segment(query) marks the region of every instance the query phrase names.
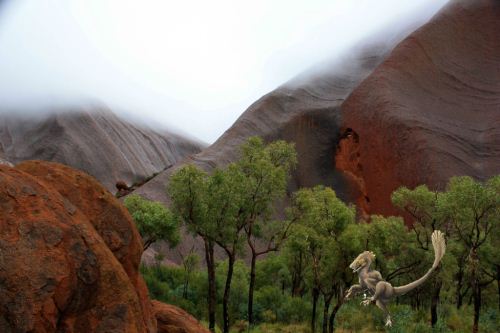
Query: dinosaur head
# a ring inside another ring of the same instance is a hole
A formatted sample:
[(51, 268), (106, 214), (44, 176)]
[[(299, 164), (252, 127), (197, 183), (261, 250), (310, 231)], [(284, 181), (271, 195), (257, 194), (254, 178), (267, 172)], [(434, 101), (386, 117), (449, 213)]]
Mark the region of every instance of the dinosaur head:
[(365, 251), (360, 254), (357, 257), (350, 265), (349, 267), (354, 271), (352, 272), (357, 272), (363, 268), (371, 265), (375, 258), (375, 254), (373, 252), (369, 251)]

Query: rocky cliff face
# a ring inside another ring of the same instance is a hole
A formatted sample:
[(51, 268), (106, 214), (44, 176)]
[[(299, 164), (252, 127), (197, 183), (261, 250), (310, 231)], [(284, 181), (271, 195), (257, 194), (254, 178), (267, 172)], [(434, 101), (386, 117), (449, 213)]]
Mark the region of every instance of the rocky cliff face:
[(349, 175), (360, 194), (357, 200), (365, 211), (371, 213), (391, 214), (396, 213), (390, 202), (390, 193), (401, 185), (412, 186), (424, 183), (436, 188), (443, 187), (450, 177), (458, 175), (469, 175), (481, 181), (500, 172), (500, 2), (492, 0), (456, 0), (451, 2), (427, 24), (413, 33), (395, 48), (389, 57), (365, 80), (352, 93), (341, 108), (341, 125), (342, 137), (336, 153), (337, 168)]
[[(492, 0), (453, 0), (424, 25), (407, 35), (401, 34), (383, 42), (361, 45), (345, 57), (300, 76), (265, 96), (251, 106), (222, 137), (210, 147), (191, 157), (188, 161), (208, 170), (232, 161), (237, 157), (237, 147), (250, 136), (259, 135), (267, 140), (284, 139), (296, 143), (299, 164), (290, 185), (290, 191), (300, 187), (322, 184), (333, 187), (343, 200), (356, 203), (361, 217), (373, 214), (397, 214), (390, 201), (391, 192), (403, 185), (412, 187), (418, 184), (427, 184), (435, 188), (442, 187), (451, 176), (468, 175), (484, 180), (500, 171), (500, 2)], [(164, 189), (172, 172), (183, 164), (177, 164), (140, 188), (137, 193), (151, 199), (168, 202)], [(180, 246), (181, 251), (190, 249), (194, 241), (190, 240)], [(177, 260), (175, 254), (169, 253), (168, 258)]]
[(140, 237), (127, 210), (96, 180), (84, 173), (60, 164), (39, 161), (23, 162), (15, 168), (0, 164), (0, 282), (0, 331), (8, 333), (15, 332), (150, 332), (173, 332), (200, 333), (207, 332), (194, 318), (174, 307), (150, 302), (145, 284), (138, 271), (142, 247)]
[(108, 110), (93, 110), (56, 113), (47, 115), (22, 116), (11, 114), (0, 115), (0, 155), (15, 164), (25, 160), (35, 159), (59, 162), (87, 172), (95, 177), (111, 191), (116, 191), (115, 184), (121, 180), (129, 185), (143, 180), (161, 171), (186, 157), (201, 150), (203, 144), (175, 134), (165, 132), (160, 133), (144, 127), (136, 126), (119, 118)]
[[(299, 163), (289, 189), (318, 184), (332, 186), (343, 200), (356, 203), (363, 215), (375, 213), (391, 214), (396, 213), (390, 204), (390, 192), (402, 185), (412, 186), (423, 183), (438, 187), (455, 175), (470, 175), (480, 179), (485, 179), (500, 170), (500, 103), (500, 29), (499, 2), (492, 0), (453, 0), (427, 23), (412, 33), (401, 32), (381, 42), (374, 39), (350, 51), (349, 55), (304, 74), (258, 100), (211, 146), (188, 160), (207, 170), (233, 161), (237, 156), (237, 147), (250, 136), (259, 135), (267, 140), (284, 139), (296, 143)], [(136, 192), (152, 199), (168, 202), (164, 189), (170, 175), (179, 164), (156, 177)]]
[(353, 201), (358, 195), (351, 192), (350, 180), (334, 168), (334, 156), (340, 131), (340, 107), (351, 91), (380, 64), (397, 42), (409, 33), (405, 30), (382, 41), (379, 37), (373, 41), (362, 43), (337, 59), (320, 65), (288, 82), (274, 91), (264, 96), (249, 107), (229, 129), (212, 145), (197, 154), (191, 156), (185, 161), (162, 173), (136, 191), (136, 193), (153, 200), (168, 202), (165, 192), (165, 188), (171, 173), (186, 162), (193, 163), (206, 170), (232, 162), (238, 157), (240, 145), (252, 136), (260, 136), (268, 141), (283, 139), (295, 143), (298, 154), (298, 167), (290, 184), (290, 190), (320, 184), (334, 187), (344, 199)]

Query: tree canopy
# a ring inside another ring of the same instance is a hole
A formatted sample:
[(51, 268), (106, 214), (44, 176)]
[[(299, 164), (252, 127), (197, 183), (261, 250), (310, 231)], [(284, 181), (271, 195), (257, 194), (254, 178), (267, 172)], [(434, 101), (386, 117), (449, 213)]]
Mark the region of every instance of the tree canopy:
[(161, 203), (147, 200), (138, 195), (133, 194), (124, 199), (124, 204), (129, 211), (135, 222), (139, 232), (143, 239), (143, 247), (145, 251), (150, 245), (156, 241), (161, 240), (167, 241), (171, 247), (176, 246), (180, 239), (179, 228), (179, 224), (178, 220), (170, 210)]

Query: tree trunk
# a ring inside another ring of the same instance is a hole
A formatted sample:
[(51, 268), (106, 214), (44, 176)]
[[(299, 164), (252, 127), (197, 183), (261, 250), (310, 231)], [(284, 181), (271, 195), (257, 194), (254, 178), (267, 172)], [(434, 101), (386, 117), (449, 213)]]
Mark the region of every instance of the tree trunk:
[(463, 272), (461, 268), (459, 272), (457, 275), (457, 280), (456, 299), (456, 308), (459, 309), (460, 309), (463, 304), (463, 300), (464, 294), (462, 293), (463, 283)]
[(223, 333), (229, 333), (229, 303), (230, 291), (233, 273), (235, 258), (235, 254), (230, 254), (232, 255), (228, 255), (229, 262), (228, 263), (228, 269), (227, 273), (224, 293), (223, 298)]
[(319, 295), (319, 292), (317, 288), (313, 288), (312, 290), (313, 302), (312, 312), (311, 325), (311, 332), (314, 333), (316, 332), (316, 321), (317, 303)]
[(150, 246), (152, 244), (155, 242), (155, 239), (147, 239), (144, 243), (143, 248), (143, 252), (147, 250)]
[(431, 304), (431, 326), (433, 327), (437, 324), (438, 318), (437, 308), (440, 300), (440, 293), (442, 285), (442, 283), (439, 279), (439, 281), (436, 281), (432, 295)]
[(183, 288), (183, 298), (186, 299), (187, 299), (187, 295), (189, 280), (188, 274), (189, 273), (185, 272), (186, 275)]
[(474, 309), (474, 320), (472, 332), (474, 333), (478, 333), (479, 331), (479, 322), (481, 303), (481, 288), (479, 284), (479, 281), (475, 280), (474, 283), (473, 289)]
[(331, 296), (329, 297), (324, 296), (324, 301), (323, 318), (322, 329), (322, 333), (327, 333), (328, 329), (328, 317), (329, 309), (331, 301)]
[(292, 297), (296, 297), (300, 295), (302, 279), (302, 253), (300, 253), (298, 257), (298, 261), (297, 259), (295, 259), (294, 266), (294, 270), (292, 280)]
[(255, 270), (256, 262), (256, 254), (252, 253), (251, 267), (250, 278), (249, 286), (248, 305), (248, 318), (249, 326), (252, 327), (254, 323), (253, 312), (253, 302), (254, 290), (256, 274)]
[(215, 270), (214, 253), (214, 247), (213, 243), (204, 238), (205, 252), (205, 257), (207, 266), (208, 286), (208, 309), (209, 329), (211, 332), (215, 332), (215, 320), (216, 298)]
[(337, 302), (330, 315), (329, 322), (329, 333), (333, 333), (334, 331), (335, 317), (343, 303), (343, 294), (341, 291), (338, 296)]
[(497, 277), (497, 281), (498, 297), (498, 306), (500, 311), (500, 265), (498, 265), (496, 267)]

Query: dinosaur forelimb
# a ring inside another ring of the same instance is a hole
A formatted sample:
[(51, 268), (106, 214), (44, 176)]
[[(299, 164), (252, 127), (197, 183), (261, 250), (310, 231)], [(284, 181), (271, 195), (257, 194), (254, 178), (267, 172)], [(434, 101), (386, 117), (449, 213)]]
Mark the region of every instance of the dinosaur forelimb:
[(345, 300), (349, 300), (353, 297), (362, 292), (363, 288), (359, 285), (354, 285), (350, 287), (345, 296)]

